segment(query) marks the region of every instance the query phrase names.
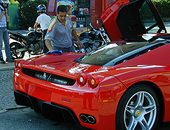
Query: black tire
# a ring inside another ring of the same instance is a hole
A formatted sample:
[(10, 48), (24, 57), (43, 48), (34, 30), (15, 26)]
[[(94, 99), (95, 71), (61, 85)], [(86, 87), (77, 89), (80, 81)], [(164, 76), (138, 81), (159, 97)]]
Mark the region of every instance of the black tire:
[(25, 53), (24, 51), (22, 52), (18, 52), (17, 54), (16, 50), (19, 49), (23, 48), (23, 47), (20, 43), (16, 42), (12, 42), (10, 45), (10, 49), (12, 58), (15, 59), (23, 58)]
[(119, 130), (143, 130), (141, 129), (149, 130), (153, 130), (157, 127), (160, 115), (160, 106), (159, 101), (156, 94), (148, 85), (142, 84), (138, 84), (128, 89), (123, 95), (119, 103), (116, 114), (116, 129)]

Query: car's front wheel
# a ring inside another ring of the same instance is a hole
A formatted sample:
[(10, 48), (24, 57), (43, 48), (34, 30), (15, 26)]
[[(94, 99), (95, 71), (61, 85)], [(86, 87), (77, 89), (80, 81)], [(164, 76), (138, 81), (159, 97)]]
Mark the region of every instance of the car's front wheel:
[(149, 86), (142, 84), (138, 84), (140, 85), (136, 85), (130, 88), (125, 92), (120, 101), (117, 109), (116, 120), (116, 129), (119, 130), (150, 130), (155, 128), (157, 124), (159, 119), (160, 111), (159, 102), (156, 94)]

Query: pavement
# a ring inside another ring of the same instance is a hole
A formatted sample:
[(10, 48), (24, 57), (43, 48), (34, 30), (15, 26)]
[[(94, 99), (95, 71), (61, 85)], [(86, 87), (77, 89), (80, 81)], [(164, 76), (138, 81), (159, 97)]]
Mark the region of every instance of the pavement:
[(0, 113), (11, 109), (14, 109), (22, 107), (22, 106), (17, 105), (14, 100), (13, 87), (12, 76), (13, 78), (13, 70), (11, 69), (2, 70), (1, 68), (0, 73)]

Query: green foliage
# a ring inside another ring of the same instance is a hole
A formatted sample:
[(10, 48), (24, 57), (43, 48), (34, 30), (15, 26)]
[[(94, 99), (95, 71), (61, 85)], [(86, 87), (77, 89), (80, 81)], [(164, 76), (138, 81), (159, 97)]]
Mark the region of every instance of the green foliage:
[(10, 4), (19, 4), (19, 2), (15, 0), (9, 0), (10, 2)]
[[(152, 0), (152, 1), (158, 10), (158, 12), (159, 12), (161, 16), (165, 23), (167, 20), (170, 21), (170, 0)], [(149, 8), (148, 6), (149, 5), (145, 3), (140, 11), (142, 15), (141, 16), (142, 19), (146, 21), (151, 22), (153, 20), (152, 17), (152, 13)]]
[(152, 0), (154, 4), (157, 8), (162, 18), (170, 18), (170, 0)]
[(10, 4), (18, 4), (22, 2), (27, 2), (29, 0), (9, 0), (10, 2)]
[(21, 29), (28, 29), (28, 27), (33, 27), (33, 26), (38, 15), (37, 12), (37, 7), (39, 4), (43, 4), (47, 5), (47, 0), (28, 0), (27, 2), (21, 1), (20, 6), (20, 11), (19, 24)]
[(20, 3), (23, 2), (27, 2), (29, 0), (13, 0), (18, 2)]

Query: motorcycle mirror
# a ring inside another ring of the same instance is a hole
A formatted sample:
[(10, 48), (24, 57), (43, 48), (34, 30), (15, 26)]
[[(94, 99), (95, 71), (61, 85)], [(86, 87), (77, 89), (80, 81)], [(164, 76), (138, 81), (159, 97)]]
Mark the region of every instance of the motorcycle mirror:
[(98, 20), (96, 21), (97, 25), (97, 30), (100, 30), (99, 25), (99, 21)]
[(91, 23), (89, 23), (89, 25), (93, 30), (93, 27)]
[(94, 31), (96, 31), (90, 22), (89, 25), (92, 29)]

